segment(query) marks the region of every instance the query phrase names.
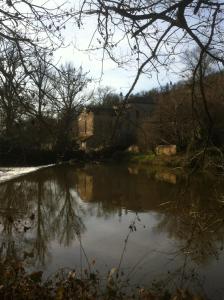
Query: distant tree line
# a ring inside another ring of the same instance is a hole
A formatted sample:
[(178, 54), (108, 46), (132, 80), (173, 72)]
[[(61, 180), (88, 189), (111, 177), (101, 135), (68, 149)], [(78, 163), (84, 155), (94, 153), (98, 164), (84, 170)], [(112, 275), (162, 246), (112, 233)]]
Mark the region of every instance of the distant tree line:
[(224, 112), (224, 94), (223, 90), (224, 80), (224, 74), (223, 69), (217, 67), (216, 61), (207, 55), (204, 55), (198, 68), (197, 67), (200, 57), (200, 52), (197, 48), (192, 51), (187, 51), (182, 58), (184, 67), (182, 73), (184, 80), (174, 84), (170, 83), (163, 88), (154, 93), (154, 99), (156, 103), (155, 109), (150, 123), (143, 124), (144, 130), (147, 134), (148, 143), (151, 148), (159, 144), (176, 144), (179, 150), (186, 153), (190, 162), (193, 161), (195, 165), (200, 166), (205, 165), (205, 161), (212, 165), (215, 157), (216, 165), (223, 169), (224, 122), (223, 118)]
[(209, 146), (222, 147), (224, 143), (224, 121), (222, 116), (224, 115), (224, 95), (223, 91), (224, 77), (224, 72), (220, 72), (211, 74), (206, 77), (205, 84), (205, 92), (208, 100), (207, 107), (209, 114), (209, 118), (207, 112), (202, 104), (203, 100), (199, 91), (199, 83), (196, 83), (195, 92), (196, 97), (194, 103), (192, 103), (192, 83), (190, 80), (173, 85), (168, 86), (162, 91), (158, 91), (154, 96), (156, 103), (155, 109), (152, 118), (151, 122), (145, 130), (148, 132), (149, 140), (154, 144), (176, 144), (180, 150), (191, 150), (202, 149), (206, 142), (211, 121), (212, 119), (212, 129), (210, 133), (210, 141)]

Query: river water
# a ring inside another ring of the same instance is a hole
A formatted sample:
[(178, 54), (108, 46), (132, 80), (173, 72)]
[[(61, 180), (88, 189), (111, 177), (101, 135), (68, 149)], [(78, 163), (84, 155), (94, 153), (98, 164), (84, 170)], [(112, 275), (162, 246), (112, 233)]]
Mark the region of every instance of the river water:
[(28, 270), (43, 270), (46, 278), (61, 268), (75, 269), (81, 271), (88, 267), (94, 270), (99, 270), (101, 274), (105, 274), (113, 268), (118, 268), (123, 274), (124, 279), (130, 279), (130, 285), (169, 289), (188, 288), (210, 299), (224, 299), (224, 253), (224, 187), (222, 179), (199, 175), (188, 178), (184, 176), (178, 177), (170, 171), (154, 171), (134, 165), (88, 165), (83, 167), (71, 166), (61, 166), (42, 170), (0, 185), (0, 259), (13, 257), (23, 260)]

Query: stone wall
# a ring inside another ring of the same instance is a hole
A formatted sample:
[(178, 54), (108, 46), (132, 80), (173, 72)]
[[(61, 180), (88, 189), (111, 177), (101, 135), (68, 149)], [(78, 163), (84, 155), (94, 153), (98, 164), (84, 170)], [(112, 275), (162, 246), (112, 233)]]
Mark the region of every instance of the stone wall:
[(166, 155), (168, 156), (175, 155), (177, 151), (176, 149), (176, 145), (160, 145), (156, 147), (156, 154), (159, 155)]
[(93, 112), (87, 112), (85, 111), (81, 113), (78, 118), (78, 135), (81, 140), (84, 139), (91, 137), (94, 133), (94, 116)]

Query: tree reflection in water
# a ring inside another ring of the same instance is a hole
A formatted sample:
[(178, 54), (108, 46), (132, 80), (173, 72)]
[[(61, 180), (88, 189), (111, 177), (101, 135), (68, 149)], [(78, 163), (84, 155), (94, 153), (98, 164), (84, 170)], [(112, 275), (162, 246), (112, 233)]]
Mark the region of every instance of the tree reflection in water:
[[(218, 261), (223, 250), (224, 234), (224, 206), (221, 200), (223, 193), (222, 189), (219, 194), (215, 188), (207, 189), (205, 184), (200, 185), (196, 180), (196, 187), (191, 185), (186, 188), (186, 186), (182, 186), (179, 191), (178, 196), (174, 199), (160, 204), (160, 210), (162, 213), (158, 215), (158, 223), (154, 230), (160, 232), (167, 232), (170, 239), (175, 240), (175, 251), (166, 254), (170, 257), (170, 262), (179, 261), (179, 266), (173, 272), (169, 272), (162, 284), (166, 286), (171, 283), (174, 287), (185, 288), (192, 284), (203, 289), (203, 280), (199, 275), (199, 271), (198, 267), (209, 265), (214, 259)], [(208, 194), (204, 198), (203, 187)]]
[(64, 244), (65, 246), (69, 246), (71, 242), (75, 239), (76, 235), (79, 235), (85, 231), (85, 226), (82, 220), (81, 216), (84, 212), (78, 201), (78, 196), (72, 188), (69, 182), (68, 174), (66, 172), (62, 174), (64, 179), (61, 183), (60, 187), (61, 191), (59, 203), (60, 205), (57, 207), (56, 214), (52, 223), (53, 227), (53, 231), (60, 237), (59, 239), (60, 243)]
[(49, 171), (41, 173), (41, 176), (32, 176), (10, 182), (0, 185), (0, 239), (1, 243), (0, 250), (1, 260), (12, 259), (26, 260), (27, 265), (36, 266), (43, 266), (50, 261), (50, 252), (49, 248), (50, 242), (56, 239), (63, 245), (68, 246), (75, 239), (77, 234), (80, 234), (85, 231), (85, 227), (80, 216), (81, 208), (77, 200), (78, 196), (71, 191), (66, 175), (60, 177), (60, 181)]

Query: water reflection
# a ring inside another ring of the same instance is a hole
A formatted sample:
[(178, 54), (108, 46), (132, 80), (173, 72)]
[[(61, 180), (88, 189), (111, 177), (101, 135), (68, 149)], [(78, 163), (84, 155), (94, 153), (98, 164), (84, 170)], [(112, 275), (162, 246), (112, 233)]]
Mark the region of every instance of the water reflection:
[(192, 178), (190, 183), (183, 178), (179, 180), (174, 174), (161, 171), (160, 174), (134, 166), (94, 166), (79, 168), (71, 167), (61, 167), (43, 170), (37, 173), (0, 185), (0, 260), (15, 258), (25, 260), (27, 266), (33, 268), (45, 268), (47, 271), (57, 266), (70, 265), (80, 260), (80, 254), (81, 240), (83, 240), (89, 255), (102, 262), (99, 268), (103, 268), (104, 261), (108, 268), (118, 263), (123, 248), (126, 235), (130, 233), (130, 225), (137, 213), (138, 218), (137, 231), (132, 234), (128, 243), (123, 266), (129, 275), (137, 274), (134, 281), (148, 283), (154, 278), (158, 278), (166, 285), (171, 282), (181, 285), (192, 282), (198, 287), (204, 279), (206, 273), (208, 280), (213, 276), (217, 290), (222, 285), (219, 283), (220, 269), (214, 262), (219, 261), (220, 266), (224, 266), (223, 248), (224, 230), (224, 205), (222, 201), (223, 185), (221, 181), (200, 177)]
[(70, 182), (71, 178), (68, 177), (66, 172), (58, 173), (53, 170), (49, 170), (19, 180), (0, 185), (0, 219), (1, 257), (8, 259), (15, 256), (19, 259), (27, 259), (27, 263), (33, 265), (35, 264), (44, 266), (46, 262), (50, 259), (50, 251), (49, 246), (50, 242), (56, 238), (59, 243), (69, 247), (76, 235), (85, 231), (85, 227), (80, 216), (81, 208), (77, 200), (78, 194), (73, 193)]

